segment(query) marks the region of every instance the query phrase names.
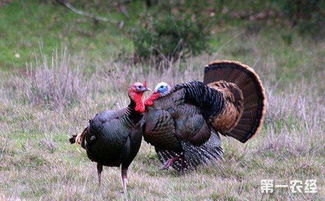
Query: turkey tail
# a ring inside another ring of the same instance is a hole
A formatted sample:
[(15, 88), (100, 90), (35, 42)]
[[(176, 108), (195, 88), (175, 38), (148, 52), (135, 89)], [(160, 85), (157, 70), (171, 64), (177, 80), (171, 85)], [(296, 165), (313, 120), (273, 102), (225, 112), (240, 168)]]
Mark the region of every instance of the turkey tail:
[[(163, 150), (156, 147), (156, 152), (161, 163), (165, 165), (166, 161), (172, 158), (180, 156), (182, 154), (184, 155), (185, 169), (189, 170), (193, 170), (197, 168), (197, 166), (202, 165), (216, 165), (218, 161), (222, 160), (223, 152), (221, 146), (220, 139), (218, 134), (212, 134), (208, 141), (202, 145), (196, 146), (190, 143), (191, 142), (182, 141), (183, 153), (167, 150)], [(176, 171), (181, 171), (182, 166), (180, 161), (176, 161), (171, 165)]]
[[(241, 63), (234, 61), (221, 60), (212, 62), (205, 67), (204, 78), (204, 83), (209, 85), (212, 83), (217, 83), (218, 87), (227, 87), (231, 86), (230, 92), (233, 93), (234, 97), (241, 97), (241, 103), (243, 107), (239, 113), (242, 113), (231, 128), (231, 129), (225, 132), (221, 132), (222, 134), (230, 136), (244, 143), (256, 134), (260, 128), (262, 124), (266, 108), (266, 98), (263, 86), (259, 77), (254, 70), (250, 67)], [(227, 82), (229, 84), (226, 86), (223, 84), (219, 84)], [(240, 90), (236, 90), (237, 86)]]
[(73, 135), (69, 138), (69, 142), (72, 144), (74, 144), (76, 141), (76, 136), (78, 135)]
[(88, 127), (86, 127), (81, 133), (76, 135), (72, 135), (70, 139), (69, 137), (69, 142), (72, 144), (76, 143), (83, 147), (84, 149), (85, 147), (85, 136), (88, 131)]

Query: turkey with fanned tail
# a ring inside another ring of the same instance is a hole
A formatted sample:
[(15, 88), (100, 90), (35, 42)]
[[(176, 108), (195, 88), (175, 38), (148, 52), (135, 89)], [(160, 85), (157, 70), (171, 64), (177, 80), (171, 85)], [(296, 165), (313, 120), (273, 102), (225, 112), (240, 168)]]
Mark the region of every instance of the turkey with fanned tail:
[(162, 82), (157, 85), (152, 95), (145, 101), (146, 111), (143, 122), (144, 139), (155, 147), (159, 159), (163, 164), (163, 169), (167, 169), (171, 166), (178, 171), (182, 171), (185, 169), (195, 169), (198, 165), (215, 163), (221, 159), (223, 155), (219, 133), (226, 136), (230, 136), (244, 143), (257, 133), (262, 124), (265, 112), (266, 103), (266, 99), (263, 86), (258, 76), (253, 69), (246, 65), (233, 61), (215, 61), (205, 67), (203, 82), (195, 81), (176, 85), (172, 88), (166, 83)]
[(142, 130), (140, 125), (140, 121), (142, 118), (145, 110), (142, 98), (144, 92), (150, 90), (146, 87), (146, 83), (141, 83), (137, 82), (130, 86), (128, 90), (128, 94), (130, 99), (130, 104), (126, 108), (119, 110), (107, 110), (98, 114), (92, 119), (90, 120), (88, 125), (81, 134), (75, 135), (69, 139), (72, 144), (76, 142), (86, 149), (88, 158), (97, 163), (97, 169), (99, 182), (99, 186), (101, 183), (101, 174), (103, 166), (116, 167), (121, 167), (121, 171), (123, 190), (125, 193), (127, 189), (126, 187), (127, 171), (129, 166), (138, 152), (142, 141)]

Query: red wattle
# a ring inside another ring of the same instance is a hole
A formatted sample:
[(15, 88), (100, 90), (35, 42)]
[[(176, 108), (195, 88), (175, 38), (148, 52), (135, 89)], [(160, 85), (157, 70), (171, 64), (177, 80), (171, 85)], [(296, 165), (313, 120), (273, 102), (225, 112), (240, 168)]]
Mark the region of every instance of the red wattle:
[(155, 100), (160, 97), (160, 94), (155, 92), (156, 93), (152, 93), (152, 95), (147, 98), (144, 102), (144, 105), (147, 106), (152, 106), (154, 104), (154, 100)]
[(145, 112), (145, 109), (144, 105), (138, 105), (135, 107), (135, 111), (142, 113)]
[(145, 107), (142, 101), (142, 96), (143, 94), (136, 93), (133, 95), (133, 99), (136, 105), (135, 107), (135, 111), (142, 113), (145, 112)]

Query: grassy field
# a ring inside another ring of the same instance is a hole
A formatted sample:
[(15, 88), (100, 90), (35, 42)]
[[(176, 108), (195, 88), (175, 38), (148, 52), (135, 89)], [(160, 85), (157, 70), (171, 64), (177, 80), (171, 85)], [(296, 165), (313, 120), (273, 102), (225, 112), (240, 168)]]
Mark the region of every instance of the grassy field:
[[(121, 35), (118, 29), (111, 30), (103, 27), (93, 33), (93, 37), (83, 36), (77, 31), (79, 26), (74, 22), (85, 19), (68, 12), (63, 8), (45, 4), (39, 7), (32, 3), (24, 6), (34, 6), (41, 14), (37, 15), (26, 8), (17, 11), (15, 15), (12, 10), (23, 5), (19, 0), (0, 9), (0, 35), (5, 36), (6, 40), (0, 38), (0, 63), (2, 71), (0, 71), (0, 200), (123, 200), (120, 178), (120, 171), (116, 168), (104, 168), (103, 177), (103, 184), (99, 190), (97, 186), (96, 165), (87, 159), (85, 151), (79, 147), (68, 143), (69, 136), (80, 132), (95, 114), (105, 109), (122, 108), (128, 104), (126, 89), (131, 82), (146, 80), (152, 89), (158, 81), (165, 81), (171, 84), (194, 80), (202, 80), (204, 64), (216, 59), (227, 59), (238, 60), (253, 67), (260, 76), (265, 86), (268, 98), (268, 106), (263, 129), (251, 140), (245, 144), (240, 143), (231, 138), (222, 138), (225, 160), (216, 167), (201, 167), (197, 171), (187, 172), (182, 176), (173, 170), (165, 171), (158, 170), (160, 165), (153, 148), (144, 141), (139, 153), (130, 167), (128, 184), (130, 200), (319, 200), (325, 200), (325, 134), (325, 98), (324, 94), (325, 88), (325, 41), (302, 37), (288, 27), (266, 27), (253, 34), (246, 26), (226, 26), (217, 30), (212, 40), (213, 52), (209, 55), (205, 54), (174, 64), (164, 70), (152, 68), (142, 64), (130, 64), (118, 59), (117, 55), (124, 48), (132, 53), (132, 43)], [(271, 194), (261, 194), (261, 179), (273, 179), (276, 184), (287, 184), (291, 180), (317, 179), (317, 194), (291, 193), (289, 189), (277, 189)], [(36, 20), (24, 17), (29, 12), (31, 16), (45, 21), (52, 16), (58, 16), (55, 23), (49, 23), (44, 27), (53, 25), (53, 30), (35, 26), (35, 32), (29, 32)], [(59, 33), (67, 30), (67, 40), (61, 40)], [(69, 18), (66, 25), (61, 23), (63, 18)], [(70, 33), (69, 26), (76, 26)], [(21, 18), (26, 21), (19, 26)], [(92, 27), (84, 29), (93, 32)], [(39, 45), (44, 46), (40, 52)], [(21, 55), (18, 59), (16, 53)]]

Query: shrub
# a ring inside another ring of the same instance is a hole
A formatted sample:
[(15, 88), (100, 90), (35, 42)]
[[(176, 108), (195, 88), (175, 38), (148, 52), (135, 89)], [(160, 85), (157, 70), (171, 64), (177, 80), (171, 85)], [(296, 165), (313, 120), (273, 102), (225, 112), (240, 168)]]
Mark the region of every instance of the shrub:
[(297, 26), (300, 32), (305, 33), (317, 34), (320, 32), (324, 31), (324, 23), (322, 19), (324, 18), (324, 13), (322, 7), (325, 5), (319, 0), (285, 0), (283, 1), (273, 0), (280, 5), (281, 9), (284, 14), (291, 22), (293, 26)]
[(151, 22), (146, 26), (141, 27), (135, 30), (133, 36), (133, 41), (135, 49), (135, 56), (142, 61), (147, 59), (152, 58), (156, 61), (160, 61), (166, 59), (173, 62), (180, 58), (185, 58), (193, 55), (197, 55), (204, 51), (208, 50), (208, 43), (209, 35), (208, 28), (209, 26), (204, 24), (200, 19), (195, 19), (188, 15), (180, 16), (168, 15), (165, 17), (159, 17), (153, 18)]

